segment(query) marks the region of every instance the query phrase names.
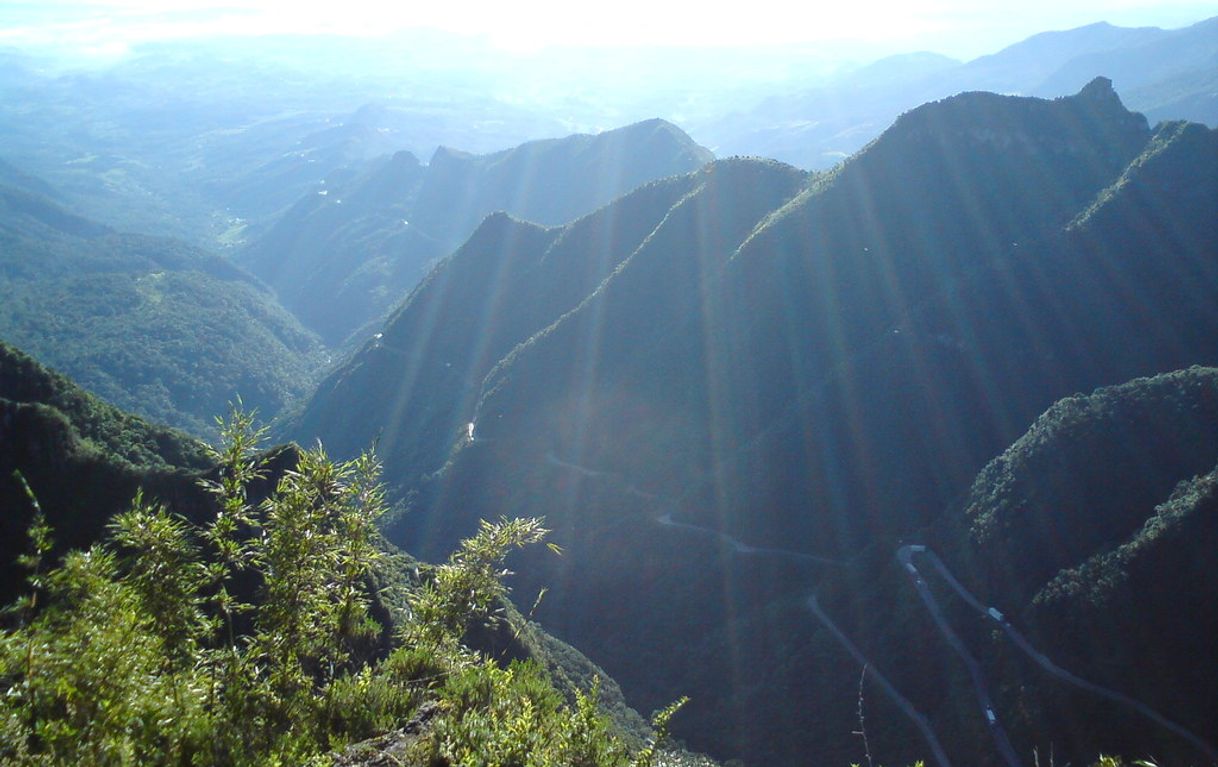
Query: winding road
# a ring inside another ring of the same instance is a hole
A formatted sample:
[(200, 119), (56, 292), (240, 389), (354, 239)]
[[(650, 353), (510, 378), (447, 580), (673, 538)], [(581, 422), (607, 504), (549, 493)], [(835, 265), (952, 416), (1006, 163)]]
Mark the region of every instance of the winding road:
[[(947, 621), (914, 560), (915, 555), (927, 558), (941, 578), (976, 612), (998, 625), (1012, 642), (1042, 668), (1053, 676), (1079, 688), (1111, 700), (1135, 711), (1193, 745), (1212, 762), (1218, 762), (1218, 751), (1199, 737), (1133, 698), (1083, 679), (1058, 666), (1032, 646), (996, 608), (985, 606), (959, 582), (936, 554), (923, 544), (907, 544), (897, 549), (896, 557), (903, 570), (909, 575), (923, 603), (945, 640), (963, 660), (969, 672), (979, 706), (999, 751), (1009, 767), (1024, 767), (1001, 724), (989, 694), (980, 665)], [(952, 766), (931, 726), (929, 719), (904, 697), (823, 610), (813, 592), (804, 603), (853, 659), (865, 667), (890, 699), (920, 731), (937, 763), (944, 767)], [(848, 567), (852, 562), (787, 549), (752, 546), (718, 530), (676, 520), (671, 511), (665, 511), (653, 520), (663, 527), (684, 530), (718, 540), (738, 555), (781, 557), (794, 561), (833, 567)], [(564, 460), (551, 452), (546, 455), (546, 463), (591, 478), (603, 478), (618, 482), (624, 481), (619, 474), (593, 469)], [(628, 494), (672, 508), (676, 501), (639, 489), (631, 483), (624, 490)]]
[[(937, 763), (943, 767), (952, 766), (931, 726), (929, 719), (898, 691), (895, 687), (832, 620), (819, 604), (814, 592), (806, 600), (807, 607), (854, 659), (862, 666), (867, 668), (869, 674), (898, 708), (912, 721), (922, 734)], [(751, 546), (725, 533), (698, 525), (677, 521), (671, 511), (665, 511), (653, 520), (663, 527), (685, 530), (716, 539), (738, 554), (783, 557), (793, 561), (836, 567), (848, 567), (850, 562), (781, 548)], [(608, 478), (615, 481), (623, 481), (619, 475), (590, 468), (564, 460), (550, 451), (545, 459), (548, 464), (568, 470), (588, 478)], [(641, 490), (631, 483), (624, 489), (627, 494), (670, 507), (676, 506), (674, 500)]]
[(930, 725), (929, 720), (914, 707), (874, 666), (853, 643), (833, 622), (820, 606), (816, 594), (811, 594), (805, 603), (813, 613), (856, 661), (868, 671), (889, 697), (914, 724), (918, 727), (931, 750), (937, 763), (943, 767), (951, 767), (950, 762)]
[(725, 533), (700, 526), (676, 521), (670, 511), (658, 516), (655, 521), (662, 526), (684, 529), (719, 539), (736, 553), (747, 555), (760, 555), (786, 558), (790, 560), (840, 567), (847, 566), (847, 561), (792, 550), (770, 547), (759, 547), (748, 545)]
[[(987, 619), (996, 623), (1016, 646), (1048, 673), (1076, 687), (1116, 702), (1138, 713), (1185, 740), (1202, 752), (1211, 762), (1218, 761), (1218, 750), (1188, 730), (1127, 695), (1083, 679), (1053, 663), (1047, 656), (1036, 650), (999, 610), (984, 605), (958, 581), (938, 556), (923, 544), (903, 545), (897, 552), (898, 560), (914, 580), (924, 601), (950, 644), (950, 627), (945, 632), (941, 613), (912, 559), (915, 554), (928, 558), (940, 576), (972, 609)], [(990, 722), (992, 730), (1001, 729), (994, 717)], [(967, 650), (957, 650), (967, 656)], [(979, 691), (979, 702), (983, 698)], [(966, 663), (971, 662), (966, 656)]]
[(946, 641), (964, 661), (969, 672), (977, 699), (1000, 754), (1010, 767), (1022, 767), (1022, 763), (1016, 754), (997, 715), (986, 686), (984, 676), (978, 663), (944, 617), (933, 595), (912, 561), (912, 553), (926, 551), (925, 547), (920, 545), (907, 545), (899, 548), (897, 552), (898, 561), (910, 576), (921, 599)]

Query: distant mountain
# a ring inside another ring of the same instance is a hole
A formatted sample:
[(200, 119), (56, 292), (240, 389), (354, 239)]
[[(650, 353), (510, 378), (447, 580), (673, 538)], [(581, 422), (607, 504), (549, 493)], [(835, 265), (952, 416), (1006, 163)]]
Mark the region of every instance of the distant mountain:
[(694, 170), (713, 158), (712, 154), (696, 144), (675, 125), (656, 119), (593, 135), (576, 135), (561, 139), (534, 141), (500, 153), (476, 156), (441, 147), (432, 157), (414, 214), (420, 226), (447, 243), (459, 243), (491, 212), (502, 210), (527, 221), (551, 226), (564, 224), (605, 204), (648, 181)]
[[(847, 76), (816, 89), (770, 98), (749, 111), (722, 117), (709, 124), (691, 127), (691, 132), (720, 154), (735, 153), (762, 155), (809, 168), (828, 168), (859, 149), (887, 128), (898, 115), (922, 103), (973, 90), (1052, 97), (1074, 93), (1097, 75), (1110, 78), (1131, 108), (1145, 112), (1152, 121), (1186, 119), (1218, 126), (1213, 77), (1218, 59), (1218, 19), (1210, 19), (1183, 29), (1125, 28), (1099, 23), (1065, 31), (1041, 33), (996, 53), (956, 65), (916, 56), (901, 77)], [(883, 61), (876, 64), (882, 72), (892, 68)]]
[[(1069, 69), (1088, 59), (1123, 55), (1146, 44), (1174, 37), (1173, 33), (1157, 28), (1123, 28), (1100, 22), (1068, 30), (1039, 33), (990, 55), (980, 57), (966, 63), (959, 72), (949, 73), (962, 85), (967, 82), (969, 86), (992, 91), (1029, 93), (1029, 84), (1049, 82), (1064, 68)], [(1046, 93), (1037, 91), (1036, 95), (1053, 96), (1076, 91), (1097, 75), (1111, 75), (1105, 70), (1096, 70), (1078, 82), (1070, 84), (1065, 92), (1055, 89)]]
[(441, 147), (424, 169), (410, 153), (401, 152), (372, 161), (309, 192), (240, 254), (240, 261), (274, 288), (285, 305), (331, 344), (339, 344), (370, 322), (377, 323), (406, 296), (437, 260), (459, 246), (487, 215), (500, 210), (542, 225), (561, 225), (604, 205), (647, 181), (697, 169), (712, 156), (670, 123), (654, 120), (603, 133), (532, 142), (493, 155), (472, 155)]
[(918, 52), (889, 56), (856, 69), (842, 76), (841, 80), (850, 87), (857, 88), (874, 87), (880, 85), (890, 85), (896, 82), (916, 81), (929, 75), (958, 67), (962, 63), (958, 60), (931, 52)]
[(1073, 83), (1084, 81), (1087, 72), (1106, 72), (1117, 82), (1131, 105), (1147, 114), (1152, 121), (1181, 119), (1204, 123), (1212, 127), (1218, 125), (1218, 17), (1217, 17), (1126, 50), (1098, 53), (1070, 62), (1039, 88), (1040, 93), (1071, 88)]
[(46, 198), (11, 187), (0, 187), (0, 337), (31, 351), (71, 375), (96, 394), (133, 411), (202, 434), (212, 433), (213, 417), (226, 411), (227, 403), (238, 396), (269, 418), (307, 391), (326, 358), (320, 342), (277, 305), (264, 286), (225, 259), (173, 240), (120, 233), (74, 214)]
[(275, 289), (284, 306), (335, 346), (370, 321), (378, 320), (420, 280), (427, 267), (447, 252), (445, 246), (410, 222), (412, 208), (425, 171), (412, 154), (402, 152), (364, 164), (359, 172), (332, 175), (328, 181), (305, 195), (239, 254), (240, 261)]
[[(484, 516), (545, 513), (567, 555), (561, 563), (530, 563), (533, 584), (553, 584), (540, 620), (587, 651), (647, 708), (680, 690), (693, 697), (681, 734), (721, 757), (777, 764), (816, 755), (828, 763), (857, 762), (857, 667), (807, 605), (813, 591), (850, 637), (925, 710), (955, 759), (971, 764), (998, 764), (966, 675), (915, 597), (892, 555), (900, 539), (923, 538), (947, 556), (968, 559), (967, 534), (955, 513), (978, 473), (1053, 402), (1074, 393), (1196, 364), (1217, 364), (1218, 318), (1218, 132), (1175, 122), (1153, 130), (1101, 78), (1056, 101), (971, 92), (916, 108), (838, 170), (809, 176), (778, 163), (720, 160), (693, 174), (652, 184), (572, 224), (549, 230), (495, 216), (432, 273), (375, 338), (327, 379), (291, 429), (301, 440), (319, 436), (340, 453), (377, 441), (398, 491), (413, 504), (391, 533), (420, 551), (442, 550)], [(1195, 752), (1150, 726), (1133, 729), (1102, 700), (1057, 757), (1081, 763), (1112, 743), (1129, 753)], [(1020, 752), (1029, 754), (1056, 708), (1053, 687), (1018, 672), (1005, 679), (998, 714), (1012, 725)], [(874, 683), (867, 683), (868, 721), (884, 721), (883, 761), (898, 764), (930, 755), (920, 732)], [(1201, 453), (1167, 471), (1173, 482), (1210, 461)], [(1025, 605), (1029, 591), (1012, 583), (993, 603)], [(1165, 714), (1197, 723), (1178, 700)]]
[(56, 200), (61, 198), (59, 192), (43, 180), (30, 175), (8, 163), (0, 158), (0, 185), (13, 188), (30, 194)]
[(395, 137), (372, 126), (357, 122), (340, 122), (334, 125), (301, 137), (289, 150), (252, 168), (243, 169), (232, 176), (215, 179), (207, 186), (213, 195), (223, 200), (233, 212), (245, 218), (264, 219), (289, 207), (302, 196), (315, 190), (331, 175), (397, 149)]
[(278, 213), (342, 168), (402, 149), (423, 155), (446, 143), (481, 152), (496, 151), (538, 136), (557, 135), (572, 124), (565, 113), (505, 102), (496, 81), (421, 64), (419, 58), (453, 57), (455, 40), (429, 44), (425, 54), (418, 39), (378, 42), (338, 36), (261, 38), (256, 41), (229, 37), (134, 44), (128, 55), (110, 61), (90, 57), (72, 62), (7, 50), (0, 54), (0, 127), (4, 158), (29, 174), (45, 179), (63, 194), (60, 201), (80, 214), (121, 230), (169, 236), (206, 247), (237, 245)]

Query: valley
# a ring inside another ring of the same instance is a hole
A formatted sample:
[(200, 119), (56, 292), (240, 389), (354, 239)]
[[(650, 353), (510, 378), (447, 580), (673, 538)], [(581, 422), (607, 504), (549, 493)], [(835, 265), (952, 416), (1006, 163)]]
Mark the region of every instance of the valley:
[[(1106, 754), (1163, 765), (1218, 763), (1218, 305), (1218, 18), (1169, 29), (1100, 23), (1041, 33), (968, 60), (928, 52), (832, 61), (805, 48), (605, 51), (499, 51), (461, 35), (413, 30), (396, 37), (260, 36), (142, 43), (103, 65), (12, 47), (0, 52), (0, 598), (14, 606), (0, 622), (0, 764), (79, 763), (558, 765), (968, 764), (983, 767), (1097, 763)], [(131, 671), (96, 680), (64, 648), (77, 640)], [(158, 556), (165, 601), (153, 598), (140, 556)], [(101, 621), (107, 610), (132, 638), (129, 658)], [(120, 725), (88, 710), (104, 698)], [(131, 724), (158, 716), (165, 734)]]

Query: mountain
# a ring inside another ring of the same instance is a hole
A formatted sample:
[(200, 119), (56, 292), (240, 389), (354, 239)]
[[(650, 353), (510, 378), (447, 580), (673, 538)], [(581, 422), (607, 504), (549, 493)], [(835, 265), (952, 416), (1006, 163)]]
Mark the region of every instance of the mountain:
[[(1036, 35), (993, 54), (951, 66), (947, 62), (914, 58), (900, 78), (872, 78), (863, 70), (814, 89), (770, 97), (752, 109), (689, 128), (693, 134), (720, 154), (741, 153), (769, 156), (807, 168), (828, 168), (866, 145), (902, 113), (922, 103), (973, 90), (1052, 97), (1074, 93), (1097, 75), (1111, 78), (1131, 108), (1145, 112), (1152, 121), (1184, 119), (1215, 125), (1213, 74), (1218, 55), (1218, 19), (1210, 19), (1179, 30), (1151, 28), (1123, 28), (1104, 23)], [(890, 67), (883, 61), (874, 64), (882, 71)]]
[[(737, 244), (766, 212), (796, 193), (804, 174), (787, 167), (762, 161), (716, 161), (697, 173), (656, 181), (565, 227), (547, 229), (500, 214), (490, 216), (464, 246), (435, 268), (374, 339), (323, 382), (289, 433), (323, 437), (340, 455), (377, 440), (391, 477), (396, 471), (429, 472), (442, 467), (456, 438), (465, 433), (484, 380), (502, 361), (547, 332), (556, 322), (575, 313), (642, 253), (664, 254), (655, 232), (673, 225), (686, 237), (692, 225), (702, 227), (709, 247), (718, 227), (730, 225)], [(697, 251), (681, 258), (683, 270), (697, 269)], [(694, 221), (675, 222), (673, 210)]]
[(500, 210), (542, 225), (561, 225), (590, 212), (648, 181), (696, 169), (710, 159), (710, 155), (669, 122), (654, 120), (598, 134), (532, 142), (490, 155), (473, 155), (440, 147), (425, 168), (407, 151), (380, 158), (346, 174), (328, 179), (324, 188), (311, 191), (244, 250), (238, 259), (276, 290), (284, 305), (331, 344), (339, 344), (350, 337), (361, 342), (369, 333), (353, 337), (369, 323), (378, 323), (419, 281), (436, 261), (461, 245), (487, 215)]
[(528, 221), (551, 226), (564, 224), (605, 204), (648, 181), (694, 170), (713, 158), (672, 123), (656, 119), (593, 135), (574, 135), (566, 138), (531, 142), (503, 152), (478, 157), (442, 147), (432, 156), (414, 215), (421, 226), (449, 244), (461, 242), (488, 213), (501, 210)]
[(0, 600), (7, 605), (20, 589), (20, 576), (14, 560), (25, 549), (25, 530), (34, 510), (13, 473), (19, 469), (56, 532), (58, 551), (86, 546), (101, 537), (106, 522), (115, 514), (129, 507), (136, 490), (142, 486), (151, 497), (176, 501), (183, 512), (203, 499), (196, 480), (212, 464), (201, 444), (183, 434), (151, 424), (107, 404), (7, 344), (0, 342), (0, 510)]
[(1151, 120), (1191, 120), (1214, 125), (1216, 97), (1212, 86), (1215, 69), (1218, 65), (1218, 16), (1179, 30), (1150, 35), (1112, 49), (1091, 51), (1073, 58), (1042, 81), (1033, 92), (1039, 95), (1053, 95), (1074, 90), (1099, 73), (1111, 77), (1135, 108), (1145, 112)]
[[(373, 340), (328, 378), (291, 428), (297, 438), (321, 437), (341, 453), (377, 441), (396, 491), (413, 505), (389, 533), (422, 553), (442, 549), (490, 514), (545, 514), (567, 554), (560, 563), (530, 561), (528, 583), (556, 585), (539, 617), (558, 635), (583, 647), (645, 707), (659, 705), (677, 689), (693, 698), (679, 734), (720, 757), (761, 764), (816, 758), (835, 763), (856, 762), (859, 673), (833, 632), (839, 629), (916, 701), (956, 760), (997, 765), (965, 671), (911, 592), (892, 552), (915, 535), (951, 557), (967, 558), (957, 511), (979, 473), (1055, 401), (1079, 392), (1196, 364), (1215, 364), (1218, 134), (1202, 126), (1169, 122), (1153, 130), (1100, 77), (1073, 96), (1051, 100), (970, 92), (916, 108), (834, 172), (808, 175), (781, 164), (736, 159), (650, 185), (570, 225), (549, 231), (498, 215), (436, 269)], [(1147, 726), (1129, 730), (1108, 704), (1096, 704), (1059, 758), (1082, 762), (1113, 742), (1134, 754), (1173, 740)], [(893, 764), (933, 756), (918, 727), (865, 675), (868, 722), (882, 721), (883, 761)], [(1003, 693), (995, 705), (1025, 755), (1051, 727), (1053, 685), (1028, 682), (1021, 703)], [(1025, 605), (1028, 595), (1013, 583), (991, 603)], [(1166, 706), (1170, 719), (1196, 721), (1184, 701)], [(807, 607), (814, 592), (835, 630)], [(1195, 464), (1183, 462), (1165, 473), (1187, 480)], [(1001, 689), (1025, 689), (1022, 670)]]
[(209, 184), (209, 190), (233, 211), (242, 217), (257, 220), (264, 219), (290, 206), (303, 195), (312, 192), (332, 174), (360, 164), (395, 149), (394, 137), (374, 126), (359, 122), (339, 122), (333, 125), (303, 136), (292, 145), (291, 149), (251, 169), (243, 169), (230, 178), (220, 177)]
[[(967, 62), (955, 76), (963, 80), (975, 82), (978, 87), (997, 92), (1028, 92), (1028, 84), (1049, 81), (1064, 69), (1076, 67), (1078, 62), (1094, 57), (1119, 56), (1132, 49), (1174, 37), (1172, 33), (1154, 27), (1124, 28), (1100, 22), (1068, 30), (1039, 33), (995, 53)], [(1096, 70), (1079, 82), (1070, 84), (1068, 92), (1076, 91), (1101, 72), (1108, 74), (1106, 70)], [(1037, 93), (1037, 95), (1056, 96), (1063, 92), (1055, 89), (1050, 93)]]
[[(936, 450), (905, 451), (911, 442), (938, 436), (947, 452), (971, 444), (982, 446), (959, 480), (968, 479), (986, 456), (1016, 436), (1011, 431), (1055, 398), (1027, 401), (1029, 385), (1021, 380), (1007, 396), (973, 389), (973, 363), (995, 376), (1007, 360), (985, 358), (994, 349), (1007, 355), (1021, 347), (1004, 324), (992, 339), (977, 336), (996, 324), (985, 317), (1005, 298), (993, 281), (995, 269), (1032, 266), (1042, 238), (1064, 227), (1133, 161), (1151, 137), (1143, 118), (1125, 111), (1108, 84), (1099, 80), (1074, 97), (1054, 102), (977, 93), (927, 105), (902, 117), (879, 141), (775, 212), (760, 212), (742, 237), (714, 261), (701, 257), (710, 274), (698, 281), (674, 270), (663, 282), (624, 270), (577, 311), (533, 343), (518, 350), (486, 379), (473, 419), (483, 424), (487, 439), (514, 440), (543, 428), (538, 413), (559, 408), (573, 389), (590, 415), (581, 426), (603, 442), (592, 463), (634, 473), (712, 475), (728, 486), (687, 487), (688, 501), (707, 520), (715, 507), (726, 521), (749, 519), (750, 532), (778, 539), (832, 528), (835, 537), (821, 542), (829, 552), (848, 551), (882, 531), (863, 523), (891, 501), (904, 508), (885, 510), (885, 519), (919, 519), (950, 499), (937, 494), (920, 500), (906, 484), (932, 489), (915, 478), (939, 474), (952, 465)], [(665, 438), (643, 440), (622, 432), (640, 425), (623, 411), (635, 390), (663, 414)], [(667, 268), (708, 237), (698, 229), (666, 242), (659, 230), (648, 242)], [(973, 411), (972, 434), (939, 434), (947, 401), (955, 412)], [(663, 457), (619, 452), (628, 443), (662, 444), (680, 436)], [(826, 454), (867, 456), (851, 469), (823, 464)], [(985, 412), (989, 401), (1020, 413), (1010, 425)], [(864, 478), (869, 465), (898, 465), (881, 478)], [(624, 287), (633, 279), (646, 280), (646, 291)], [(919, 390), (912, 372), (932, 376)], [(859, 375), (870, 375), (870, 386), (850, 385)], [(556, 446), (584, 457), (581, 445)], [(827, 506), (811, 506), (813, 498), (835, 499)], [(810, 436), (795, 425), (818, 424)], [(775, 483), (784, 470), (794, 476)]]
[(308, 192), (242, 251), (239, 260), (275, 289), (284, 306), (331, 344), (339, 344), (370, 321), (380, 319), (426, 273), (426, 268), (447, 252), (444, 245), (410, 222), (412, 206), (425, 171), (412, 154), (401, 152), (365, 164), (358, 173), (333, 174), (323, 187)]
[(211, 434), (214, 419), (238, 395), (269, 418), (307, 391), (326, 356), (319, 341), (277, 305), (265, 286), (221, 257), (174, 240), (121, 233), (70, 212), (50, 199), (12, 187), (0, 187), (0, 337), (27, 350), (71, 375), (96, 394), (136, 412), (200, 434)]
[[(47, 587), (47, 573), (70, 550), (86, 549), (107, 539), (107, 525), (116, 515), (129, 509), (138, 491), (147, 503), (162, 504), (185, 523), (203, 524), (220, 513), (217, 498), (199, 483), (218, 479), (217, 456), (187, 435), (149, 423), (104, 402), (7, 344), (0, 342), (0, 599), (6, 607), (31, 589), (15, 559), (27, 549), (26, 533), (37, 507), (45, 516), (54, 546), (39, 572), (44, 581), (30, 607), (13, 611), (17, 614), (47, 612), (49, 602), (63, 597), (63, 588)], [(539, 691), (571, 705), (595, 686), (599, 693), (599, 714), (606, 717), (607, 731), (635, 751), (654, 735), (644, 719), (626, 703), (617, 684), (578, 650), (549, 635), (503, 600), (496, 600), (503, 623), (488, 620), (465, 635), (461, 659), (466, 669), (476, 659), (492, 666), (527, 661), (537, 664)], [(372, 654), (379, 658), (397, 646), (396, 631), (410, 617), (406, 600), (434, 570), (376, 537), (382, 556), (366, 579), (374, 625)], [(302, 467), (300, 449), (288, 444), (259, 454), (263, 474), (247, 486), (247, 503), (257, 510), (288, 472)], [(397, 721), (406, 727), (347, 753), (361, 764), (380, 764), (372, 756), (395, 738), (415, 742), (434, 716), (435, 710), (421, 721)], [(227, 582), (237, 597), (258, 604), (268, 597), (246, 573)], [(709, 759), (666, 745), (664, 754), (670, 763), (714, 767)], [(19, 742), (37, 752), (45, 743), (10, 727), (14, 741), (4, 743), (10, 755)], [(392, 689), (399, 693), (415, 681), (398, 663)], [(6, 614), (4, 637), (9, 640), (26, 622)], [(410, 647), (424, 663), (442, 663), (439, 652)], [(41, 673), (68, 680), (72, 673), (47, 662)], [(434, 708), (439, 693), (428, 684), (419, 703)], [(42, 636), (59, 640), (69, 629), (53, 623)], [(53, 658), (53, 648), (40, 646), (23, 657)], [(71, 596), (99, 588), (95, 578)], [(179, 573), (159, 572), (157, 577), (190, 577)], [(102, 622), (115, 620), (110, 612), (96, 616)], [(339, 744), (351, 731), (337, 728)], [(19, 697), (12, 693), (7, 704), (13, 710)], [(137, 697), (148, 694), (146, 687), (136, 689)], [(130, 632), (122, 639), (135, 643)]]
[[(846, 568), (826, 570), (825, 577), (746, 615), (689, 649), (693, 680), (709, 683), (708, 659), (732, 644), (749, 653), (746, 668), (761, 669), (710, 710), (714, 715), (740, 717), (759, 731), (755, 742), (781, 737), (794, 726), (815, 729), (806, 746), (831, 763), (858, 757), (858, 741), (842, 734), (857, 731), (862, 704), (871, 751), (886, 760), (930, 755), (940, 763), (1007, 764), (996, 732), (1009, 739), (1015, 762), (1028, 763), (1052, 744), (1056, 759), (1087, 762), (1098, 753), (1149, 753), (1176, 763), (1208, 763), (1215, 755), (1213, 650), (1208, 639), (1218, 618), (1213, 605), (1218, 582), (1208, 551), (1215, 545), (1216, 373), (1214, 368), (1190, 368), (1071, 396), (1052, 405), (1017, 440), (985, 465), (968, 488), (929, 527), (863, 548)], [(766, 695), (786, 677), (804, 681), (784, 689), (783, 707), (770, 710)], [(968, 603), (943, 575), (938, 563), (974, 601)], [(827, 622), (808, 614), (811, 593)], [(932, 602), (920, 600), (919, 579)], [(916, 566), (916, 581), (904, 563)]]
[[(1206, 638), (1218, 625), (1218, 576), (1206, 554), (1218, 540), (1216, 481), (1218, 370), (1192, 367), (1061, 400), (1038, 418), (1024, 435), (981, 471), (962, 504), (963, 514), (949, 522), (969, 535), (958, 560), (974, 584), (1009, 607), (1034, 645), (1077, 676), (1127, 695), (1211, 745), (1218, 741), (1213, 668), (1216, 653)], [(1080, 728), (1093, 716), (1113, 717), (1108, 748), (1179, 755), (1174, 761), (1195, 762), (1205, 751), (1134, 710), (1108, 712), (1112, 702), (1069, 685), (1040, 696), (1011, 687), (1011, 708), (1046, 709), (1040, 716), (1017, 724), (1039, 739), (1050, 738), (1079, 752), (1089, 739)], [(1011, 663), (1008, 652), (990, 642), (996, 669)]]

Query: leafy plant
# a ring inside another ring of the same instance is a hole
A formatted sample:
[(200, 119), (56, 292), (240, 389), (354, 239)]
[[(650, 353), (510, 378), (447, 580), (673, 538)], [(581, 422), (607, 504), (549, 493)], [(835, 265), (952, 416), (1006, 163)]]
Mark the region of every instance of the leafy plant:
[[(516, 663), (504, 668), (461, 643), (473, 621), (500, 621), (497, 608), (507, 596), (505, 558), (512, 549), (543, 540), (546, 530), (538, 518), (489, 522), (415, 588), (393, 647), (383, 645), (384, 628), (371, 617), (373, 571), (386, 555), (375, 524), (386, 509), (377, 460), (371, 453), (337, 464), (319, 447), (301, 452), (265, 501), (251, 506), (249, 487), (268, 478), (260, 451), (263, 435), (251, 415), (236, 409), (219, 425), (225, 443), (213, 453), (220, 470), (202, 484), (217, 499), (217, 513), (200, 526), (137, 494), (130, 509), (111, 520), (107, 541), (67, 555), (60, 566), (44, 573), (44, 558), (51, 546), (49, 526), (38, 512), (29, 530), (30, 552), (20, 561), (29, 571), (29, 595), (10, 608), (16, 620), (0, 637), (0, 757), (3, 764), (186, 765), (327, 764), (336, 748), (399, 727), (426, 706), (438, 713), (413, 748), (433, 764), (614, 766), (630, 764), (626, 749), (599, 708), (599, 681), (568, 705), (536, 663)], [(656, 718), (660, 739), (680, 701)], [(640, 752), (634, 764), (653, 765), (655, 744)]]

